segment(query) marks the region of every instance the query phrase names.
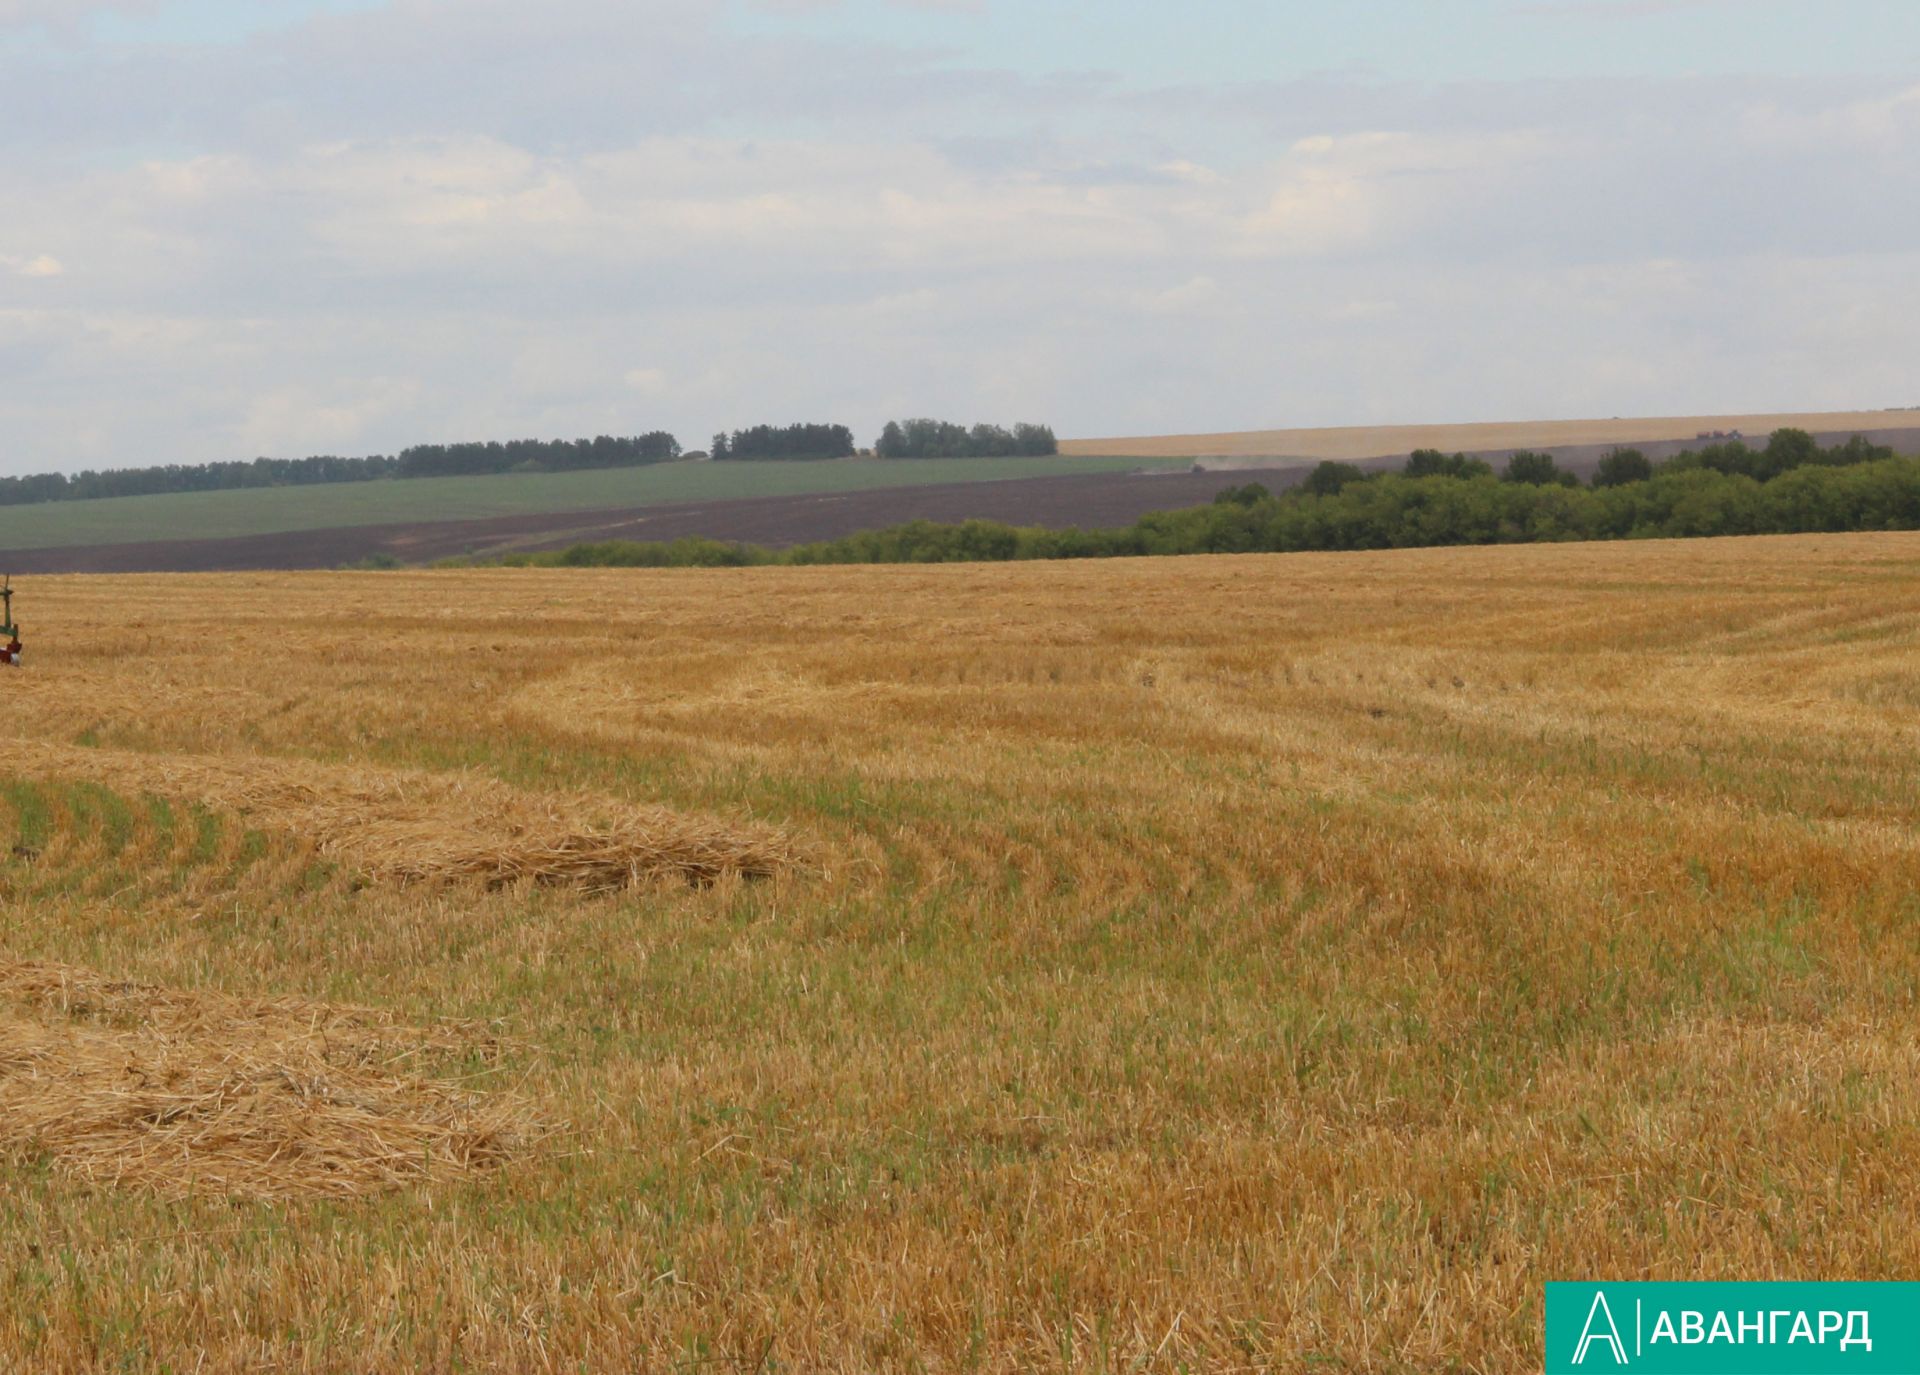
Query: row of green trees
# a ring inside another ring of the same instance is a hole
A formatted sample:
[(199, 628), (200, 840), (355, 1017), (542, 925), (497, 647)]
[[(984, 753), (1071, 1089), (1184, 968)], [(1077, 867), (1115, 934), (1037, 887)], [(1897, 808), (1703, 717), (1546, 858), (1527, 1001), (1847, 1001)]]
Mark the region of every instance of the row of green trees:
[(572, 441), (527, 440), (414, 446), (392, 456), (341, 457), (328, 455), (303, 458), (160, 465), (138, 468), (0, 477), (0, 505), (38, 504), (42, 502), (247, 488), (312, 485), (385, 479), (499, 473), (514, 471), (562, 471), (633, 466), (671, 461), (681, 455), (680, 445), (671, 433), (656, 431), (632, 437), (603, 436)]
[(570, 471), (638, 466), (675, 461), (683, 452), (677, 439), (669, 432), (657, 431), (625, 438), (607, 436), (571, 441), (523, 440), (416, 446), (400, 452), (394, 476), (421, 477), (488, 474), (516, 471)]
[[(1614, 448), (1602, 456), (1590, 481), (1594, 488), (1617, 487), (1645, 481), (1664, 473), (1705, 470), (1767, 481), (1805, 466), (1846, 467), (1894, 457), (1891, 447), (1872, 444), (1859, 434), (1834, 447), (1824, 447), (1807, 431), (1789, 428), (1775, 431), (1764, 448), (1753, 449), (1740, 440), (1684, 451), (1656, 464), (1637, 448)], [(1413, 452), (1400, 474), (1412, 478), (1442, 477), (1465, 480), (1496, 476), (1491, 463), (1465, 454), (1423, 449)], [(1560, 467), (1551, 454), (1522, 450), (1511, 455), (1497, 475), (1501, 481), (1520, 485), (1578, 487), (1578, 475)], [(1380, 476), (1351, 463), (1330, 461), (1319, 464), (1305, 479), (1303, 489), (1317, 495), (1331, 495), (1356, 482), (1372, 480)], [(1243, 504), (1250, 499), (1247, 488), (1233, 488), (1215, 499)], [(1256, 483), (1250, 486), (1260, 494), (1266, 491)]]
[[(668, 431), (654, 431), (629, 437), (602, 436), (575, 440), (524, 440), (417, 445), (393, 455), (338, 456), (160, 465), (135, 468), (0, 477), (0, 506), (156, 494), (357, 482), (383, 479), (616, 468), (674, 461), (683, 455), (679, 441)], [(889, 423), (878, 450), (885, 458), (1036, 455), (1057, 453), (1057, 440), (1048, 426), (1021, 424), (1010, 430), (988, 424), (967, 428), (942, 422), (917, 420)], [(852, 430), (841, 424), (799, 424), (784, 426), (763, 425), (714, 436), (712, 458), (726, 460), (791, 460), (845, 458), (856, 454)]]
[(1253, 484), (1233, 489), (1208, 506), (1154, 513), (1123, 529), (1057, 530), (975, 521), (946, 525), (922, 521), (778, 551), (708, 539), (657, 543), (608, 542), (513, 558), (508, 562), (576, 566), (708, 566), (987, 561), (1213, 553), (1363, 550), (1429, 546), (1850, 531), (1920, 529), (1920, 458), (1880, 457), (1852, 463), (1808, 462), (1765, 480), (1705, 463), (1669, 464), (1645, 479), (1596, 486), (1501, 479), (1491, 473), (1415, 476), (1395, 472), (1351, 481), (1331, 492), (1300, 488), (1274, 495)]
[(1011, 429), (983, 422), (970, 428), (951, 422), (921, 418), (888, 422), (875, 446), (875, 455), (884, 459), (911, 459), (1029, 456), (1050, 456), (1058, 453), (1058, 441), (1050, 425), (1018, 423)]
[(57, 472), (0, 478), (0, 505), (22, 505), (56, 501), (253, 487), (308, 485), (369, 480), (396, 475), (397, 459), (384, 456), (357, 458), (319, 456), (295, 460), (266, 459), (186, 465), (174, 464), (131, 469), (81, 472), (72, 476)]
[[(984, 423), (969, 427), (946, 421), (921, 418), (887, 422), (873, 452), (882, 459), (916, 459), (1031, 456), (1050, 456), (1058, 453), (1058, 440), (1050, 425), (1019, 423), (1010, 428)], [(784, 426), (762, 425), (713, 436), (710, 456), (717, 460), (815, 460), (851, 457), (857, 452), (851, 429), (841, 424), (801, 423)]]
[(715, 435), (712, 440), (711, 457), (716, 460), (766, 461), (771, 460), (817, 460), (850, 457), (857, 452), (853, 435), (847, 426), (839, 424), (798, 423), (785, 426), (762, 425)]
[[(1602, 456), (1590, 481), (1595, 488), (1615, 487), (1648, 480), (1661, 473), (1704, 470), (1749, 477), (1762, 483), (1805, 466), (1850, 466), (1894, 457), (1894, 451), (1855, 434), (1844, 444), (1824, 448), (1813, 435), (1803, 429), (1785, 428), (1773, 432), (1764, 448), (1755, 449), (1738, 440), (1681, 452), (1656, 464), (1638, 449), (1616, 447)], [(1579, 476), (1560, 467), (1551, 454), (1525, 450), (1512, 453), (1498, 475), (1503, 482), (1531, 485), (1579, 486)], [(1463, 479), (1494, 476), (1492, 464), (1465, 454), (1416, 449), (1401, 472), (1408, 477), (1447, 477)], [(1325, 494), (1370, 476), (1355, 464), (1323, 463), (1307, 478), (1310, 489)]]

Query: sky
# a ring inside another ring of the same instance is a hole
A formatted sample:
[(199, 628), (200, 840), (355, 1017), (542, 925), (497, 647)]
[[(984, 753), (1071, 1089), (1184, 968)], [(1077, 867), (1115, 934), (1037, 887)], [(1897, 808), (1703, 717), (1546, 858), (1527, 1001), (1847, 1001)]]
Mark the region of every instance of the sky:
[(803, 419), (847, 422), (868, 443), (888, 417), (1050, 422), (1066, 437), (1327, 425), (1869, 408), (1920, 403), (1920, 5), (1910, 0), (1186, 0), (541, 0), (0, 0), (0, 473), (396, 449), (417, 442), (673, 430), (691, 448), (719, 429)]

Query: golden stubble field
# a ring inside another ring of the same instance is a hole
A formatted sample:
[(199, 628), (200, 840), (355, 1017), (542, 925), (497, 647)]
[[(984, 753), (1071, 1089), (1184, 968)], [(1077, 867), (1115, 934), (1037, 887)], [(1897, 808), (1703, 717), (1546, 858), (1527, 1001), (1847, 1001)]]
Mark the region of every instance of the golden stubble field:
[(973, 567), (644, 572), (535, 570), (35, 580), (19, 590), (32, 668), (0, 677), (9, 765), (0, 790), (0, 1368), (4, 1370), (1519, 1370), (1538, 1368), (1541, 1282), (1571, 1277), (1892, 1278), (1916, 1272), (1920, 1161), (1920, 537), (1873, 536)]

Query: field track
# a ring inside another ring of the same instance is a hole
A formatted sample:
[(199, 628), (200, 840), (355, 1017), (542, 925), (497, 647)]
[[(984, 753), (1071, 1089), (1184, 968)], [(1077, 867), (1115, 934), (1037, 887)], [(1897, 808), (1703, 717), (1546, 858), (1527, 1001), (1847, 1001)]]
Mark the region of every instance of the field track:
[[(1902, 1279), (1920, 1271), (1920, 900), (1920, 534), (1859, 535), (1031, 564), (717, 570), (495, 569), (34, 578), (24, 603), (31, 667), (1, 674), (0, 848), (0, 1237), (0, 1369), (1118, 1371), (1538, 1371), (1542, 1281), (1577, 1276)], [(768, 857), (704, 875), (654, 868), (618, 885), (390, 859), (629, 832)]]

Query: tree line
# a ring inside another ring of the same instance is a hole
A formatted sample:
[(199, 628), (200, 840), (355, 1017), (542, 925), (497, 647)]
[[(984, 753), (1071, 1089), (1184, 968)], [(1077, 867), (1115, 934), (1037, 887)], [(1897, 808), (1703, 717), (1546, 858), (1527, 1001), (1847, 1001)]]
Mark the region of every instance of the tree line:
[(1859, 440), (1824, 451), (1789, 434), (1763, 451), (1731, 444), (1685, 453), (1641, 471), (1629, 457), (1584, 486), (1551, 463), (1509, 460), (1500, 475), (1479, 459), (1456, 465), (1452, 456), (1411, 460), (1403, 471), (1370, 475), (1348, 464), (1322, 464), (1302, 486), (1275, 494), (1255, 482), (1223, 491), (1210, 505), (1149, 514), (1128, 527), (1089, 530), (1018, 527), (980, 519), (949, 525), (923, 521), (780, 550), (699, 538), (661, 543), (610, 541), (506, 559), (507, 563), (570, 566), (718, 566), (995, 561), (1215, 553), (1327, 551), (1564, 541), (1920, 529), (1920, 461)]
[[(1775, 431), (1764, 448), (1757, 450), (1740, 441), (1720, 443), (1697, 450), (1684, 450), (1657, 464), (1638, 449), (1615, 447), (1600, 458), (1590, 484), (1595, 488), (1617, 487), (1650, 480), (1657, 475), (1702, 470), (1747, 477), (1763, 483), (1804, 466), (1845, 467), (1892, 458), (1895, 451), (1856, 434), (1843, 444), (1823, 448), (1813, 435), (1802, 429), (1786, 428)], [(1560, 468), (1551, 453), (1523, 450), (1511, 454), (1497, 476), (1500, 481), (1520, 485), (1578, 487), (1581, 481), (1576, 473)], [(1414, 451), (1400, 474), (1412, 478), (1442, 477), (1457, 479), (1492, 478), (1496, 472), (1489, 462), (1463, 454), (1423, 449)], [(1337, 492), (1349, 484), (1379, 477), (1352, 463), (1330, 461), (1319, 464), (1302, 483), (1307, 491), (1321, 495)]]
[[(626, 437), (603, 436), (574, 440), (524, 440), (415, 445), (396, 454), (355, 457), (323, 455), (297, 459), (256, 458), (250, 461), (226, 461), (0, 477), (0, 506), (145, 495), (533, 471), (557, 472), (637, 466), (675, 461), (684, 453), (676, 436), (663, 430)], [(982, 424), (969, 429), (943, 421), (890, 422), (878, 446), (881, 458), (907, 458), (1048, 455), (1057, 453), (1057, 442), (1049, 426), (1021, 424), (1010, 429)], [(714, 436), (711, 457), (722, 460), (764, 461), (846, 458), (857, 453), (851, 429), (841, 424), (804, 423), (784, 426), (760, 425)]]
[[(1019, 423), (1010, 428), (984, 422), (970, 427), (951, 422), (919, 418), (887, 423), (872, 452), (880, 459), (911, 459), (1042, 456), (1058, 454), (1058, 441), (1050, 425)], [(713, 436), (711, 458), (718, 460), (814, 460), (852, 457), (857, 451), (851, 429), (841, 424), (800, 423), (784, 426), (762, 425)]]
[(1031, 456), (1050, 456), (1058, 453), (1058, 441), (1050, 425), (1018, 423), (1011, 429), (983, 422), (969, 428), (955, 423), (922, 418), (888, 422), (875, 446), (875, 456), (885, 459), (908, 459)]
[(662, 430), (625, 438), (607, 436), (569, 441), (518, 440), (415, 446), (398, 455), (396, 477), (424, 477), (495, 474), (518, 471), (573, 471), (649, 465), (677, 460), (683, 451), (675, 436)]
[(842, 424), (797, 423), (785, 426), (762, 425), (715, 435), (712, 441), (711, 458), (718, 461), (818, 460), (851, 457), (857, 452), (852, 431)]
[(67, 474), (59, 472), (0, 478), (0, 505), (249, 488), (313, 485), (386, 479), (505, 473), (515, 471), (566, 471), (633, 466), (671, 461), (681, 456), (681, 446), (671, 433), (656, 431), (636, 436), (550, 441), (530, 440), (418, 445), (391, 456), (342, 457), (336, 456), (165, 465)]

